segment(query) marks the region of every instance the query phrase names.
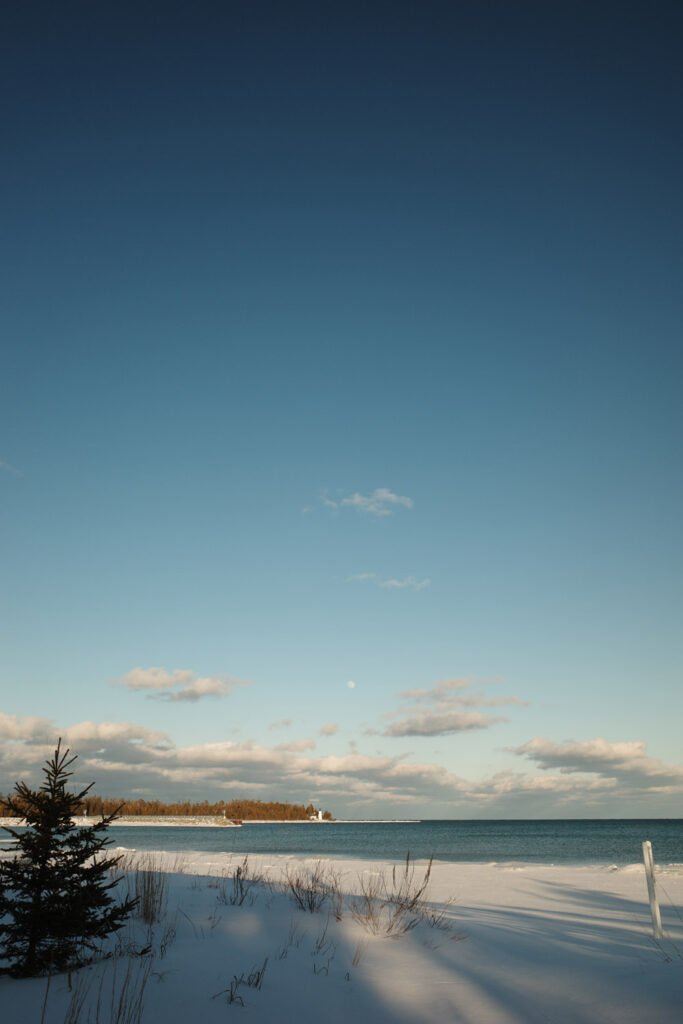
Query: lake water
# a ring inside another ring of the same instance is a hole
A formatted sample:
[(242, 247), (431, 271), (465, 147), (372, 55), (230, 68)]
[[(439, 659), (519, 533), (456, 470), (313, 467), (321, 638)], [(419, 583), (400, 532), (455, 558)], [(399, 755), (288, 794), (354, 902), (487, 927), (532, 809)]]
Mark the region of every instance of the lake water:
[(625, 865), (642, 861), (642, 841), (651, 840), (656, 864), (683, 864), (683, 819), (629, 819), (625, 820), (581, 820), (509, 821), (427, 820), (416, 822), (245, 824), (242, 828), (117, 826), (111, 829), (112, 845), (129, 849), (245, 853), (272, 853), (402, 860), (409, 850), (412, 858), (429, 858), (453, 862), (527, 862), (557, 864)]

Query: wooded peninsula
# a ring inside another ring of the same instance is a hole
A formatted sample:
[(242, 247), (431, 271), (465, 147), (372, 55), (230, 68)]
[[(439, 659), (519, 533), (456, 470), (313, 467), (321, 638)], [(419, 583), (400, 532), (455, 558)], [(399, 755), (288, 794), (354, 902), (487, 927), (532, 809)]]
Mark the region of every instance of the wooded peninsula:
[[(306, 805), (243, 799), (211, 803), (207, 801), (199, 802), (184, 801), (167, 803), (155, 800), (124, 800), (89, 794), (82, 802), (82, 813), (91, 816), (109, 815), (115, 812), (127, 816), (186, 816), (191, 817), (216, 816), (245, 821), (254, 820), (282, 821), (307, 819), (317, 815), (318, 811), (312, 804)], [(0, 817), (9, 813), (3, 798), (0, 793)], [(329, 810), (325, 810), (322, 816), (324, 820), (334, 820)]]

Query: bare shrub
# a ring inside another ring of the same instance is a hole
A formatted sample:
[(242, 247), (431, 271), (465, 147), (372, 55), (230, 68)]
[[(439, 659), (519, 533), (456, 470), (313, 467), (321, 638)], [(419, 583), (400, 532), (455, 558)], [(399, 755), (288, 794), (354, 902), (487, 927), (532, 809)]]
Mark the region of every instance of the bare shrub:
[(423, 897), (428, 888), (434, 857), (430, 857), (423, 879), (420, 881), (415, 879), (415, 863), (410, 861), (410, 852), (407, 851), (406, 860), (402, 871), (397, 871), (395, 864), (392, 870), (392, 888), (389, 898), (390, 902), (410, 913), (421, 908)]
[(234, 975), (227, 989), (221, 991), (212, 996), (213, 1000), (224, 995), (228, 1004), (236, 1003), (244, 1007), (244, 1001), (242, 997), (239, 993), (239, 989), (244, 985), (257, 990), (261, 989), (262, 984), (268, 961), (267, 956), (260, 968), (255, 966), (248, 974)]
[(325, 953), (330, 945), (334, 945), (327, 937), (327, 933), (330, 919), (329, 914), (321, 933), (317, 937), (314, 943), (311, 956), (316, 956)]
[(212, 911), (207, 920), (207, 922), (210, 932), (213, 932), (220, 923), (222, 919), (219, 913), (218, 907), (216, 905)]
[(175, 923), (171, 923), (165, 930), (160, 940), (159, 947), (159, 955), (160, 959), (164, 959), (170, 947), (176, 941), (177, 933)]
[(192, 929), (195, 940), (200, 937), (204, 939), (204, 932), (202, 928), (197, 929), (194, 922), (185, 911), (180, 908), (179, 913), (187, 920), (190, 925)]
[(451, 931), (452, 927), (447, 914), (448, 908), (452, 906), (455, 902), (455, 898), (452, 897), (447, 900), (445, 904), (437, 907), (426, 905), (422, 908), (421, 916), (422, 920), (430, 927), (441, 930), (445, 932)]
[(244, 979), (243, 976), (239, 976), (235, 975), (230, 983), (229, 987), (221, 993), (217, 993), (213, 998), (215, 998), (222, 994), (226, 994), (226, 1001), (229, 1005), (235, 1003), (244, 1007), (244, 999), (237, 993)]
[(299, 865), (287, 865), (284, 873), (285, 881), (285, 888), (288, 889), (296, 905), (300, 910), (312, 913), (320, 911), (325, 903), (334, 900), (339, 893), (338, 907), (341, 907), (341, 896), (339, 884), (339, 876), (326, 869), (322, 862), (318, 861), (312, 868)]
[[(311, 955), (314, 959), (313, 970), (315, 974), (329, 974), (329, 968), (336, 954), (337, 946), (327, 935), (331, 915), (329, 913), (322, 932), (315, 939)], [(326, 959), (326, 963), (323, 964), (314, 962), (317, 957)]]
[(228, 884), (228, 878), (223, 878), (217, 886), (218, 890), (217, 901), (225, 905), (243, 905), (246, 901), (252, 906), (256, 895), (253, 890), (264, 882), (264, 874), (249, 865), (248, 855), (245, 855), (244, 859), (236, 867), (230, 879), (231, 884)]
[(367, 947), (367, 940), (362, 940), (357, 943), (352, 961), (352, 967), (358, 967), (365, 952)]
[(416, 878), (416, 869), (408, 851), (403, 867), (398, 869), (395, 865), (388, 879), (383, 871), (369, 878), (359, 877), (360, 894), (352, 899), (352, 917), (371, 933), (397, 937), (413, 929), (425, 915), (424, 896), (429, 886), (433, 857), (429, 861), (423, 878)]
[(291, 920), (287, 940), (277, 949), (276, 954), (278, 960), (287, 959), (290, 947), (294, 946), (297, 948), (300, 946), (302, 935), (297, 929), (293, 920)]
[(246, 984), (250, 987), (260, 990), (268, 961), (267, 956), (260, 968), (254, 968), (250, 974), (246, 977)]
[(337, 922), (341, 922), (343, 917), (343, 902), (342, 879), (341, 874), (330, 867), (327, 872), (327, 882), (329, 890), (329, 897), (332, 907), (332, 911)]

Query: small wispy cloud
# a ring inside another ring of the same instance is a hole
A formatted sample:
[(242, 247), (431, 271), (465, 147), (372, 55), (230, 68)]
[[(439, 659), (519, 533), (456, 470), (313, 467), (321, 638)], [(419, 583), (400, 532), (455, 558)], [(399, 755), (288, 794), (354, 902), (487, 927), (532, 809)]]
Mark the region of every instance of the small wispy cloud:
[(119, 685), (131, 691), (152, 691), (146, 696), (173, 702), (195, 702), (205, 697), (220, 697), (229, 695), (236, 686), (251, 686), (249, 681), (237, 679), (223, 674), (210, 677), (198, 677), (194, 671), (177, 669), (172, 671), (159, 667), (142, 668), (137, 666), (122, 677), (112, 680), (112, 685)]
[(337, 723), (332, 722), (326, 723), (319, 729), (319, 734), (325, 736), (331, 736), (335, 735), (338, 731), (339, 727)]
[(190, 683), (195, 677), (195, 673), (190, 670), (183, 670), (177, 669), (170, 672), (162, 667), (150, 667), (145, 669), (137, 666), (121, 677), (111, 681), (113, 685), (119, 685), (131, 691), (144, 690), (167, 690), (177, 686)]
[(345, 579), (345, 583), (362, 582), (370, 582), (382, 589), (403, 589), (422, 590), (430, 586), (431, 582), (430, 578), (419, 579), (413, 575), (402, 578), (394, 578), (382, 579), (375, 573), (368, 572), (364, 573), (354, 574)]
[(20, 470), (15, 467), (11, 464), (5, 461), (0, 461), (0, 469), (10, 473), (14, 475), (21, 476), (23, 475)]
[(397, 696), (402, 699), (415, 701), (421, 703), (432, 703), (440, 705), (451, 704), (462, 704), (493, 705), (514, 704), (527, 705), (517, 697), (512, 696), (489, 698), (484, 698), (480, 689), (475, 691), (472, 696), (461, 696), (460, 691), (492, 684), (500, 684), (505, 682), (501, 677), (486, 679), (475, 679), (464, 677), (450, 677), (437, 682), (435, 686), (429, 689), (425, 688), (401, 691)]
[(333, 499), (324, 494), (321, 501), (325, 507), (336, 509), (347, 507), (353, 507), (364, 513), (380, 517), (392, 515), (397, 507), (412, 508), (414, 503), (412, 498), (399, 495), (386, 488), (376, 488), (370, 495), (364, 495), (356, 492), (349, 496)]
[(402, 579), (391, 578), (386, 580), (379, 581), (378, 584), (381, 588), (396, 589), (407, 589), (421, 590), (427, 587), (431, 584), (431, 579), (427, 578), (420, 580), (413, 576), (410, 576)]
[(193, 702), (208, 696), (221, 697), (229, 695), (236, 686), (251, 686), (250, 682), (236, 679), (225, 676), (216, 676), (214, 677), (199, 677), (178, 691), (159, 695), (161, 699), (176, 702)]
[(487, 728), (500, 722), (509, 721), (505, 718), (490, 716), (480, 712), (467, 712), (451, 710), (446, 712), (418, 712), (391, 724), (385, 731), (384, 735), (395, 737), (416, 736), (428, 736), (445, 735), (453, 733)]
[(309, 750), (315, 749), (316, 743), (313, 738), (301, 738), (303, 739), (280, 743), (274, 749), (277, 751), (283, 751), (295, 753), (300, 753)]
[(383, 730), (383, 735), (395, 737), (412, 736), (434, 736), (487, 728), (498, 723), (510, 721), (506, 718), (493, 715), (475, 709), (514, 706), (526, 706), (526, 702), (514, 695), (489, 697), (478, 687), (494, 682), (503, 682), (500, 678), (486, 680), (457, 677), (450, 677), (437, 682), (433, 687), (405, 690), (396, 695), (401, 699), (412, 702), (414, 706), (385, 712), (382, 718), (394, 721)]
[(272, 730), (274, 729), (289, 728), (292, 724), (292, 720), (287, 718), (285, 719), (278, 720), (269, 724), (268, 728)]
[(449, 695), (454, 691), (458, 691), (470, 688), (474, 685), (474, 680), (466, 677), (451, 677), (438, 681), (433, 688), (423, 688), (401, 691), (397, 696), (406, 700), (417, 700), (427, 702), (431, 702)]

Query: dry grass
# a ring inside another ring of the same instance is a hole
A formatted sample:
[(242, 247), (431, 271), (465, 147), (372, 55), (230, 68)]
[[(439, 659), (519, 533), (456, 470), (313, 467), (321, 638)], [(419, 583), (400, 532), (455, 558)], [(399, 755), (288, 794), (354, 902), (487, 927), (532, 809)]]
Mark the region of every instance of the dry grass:
[(112, 969), (102, 971), (96, 995), (94, 995), (94, 973), (82, 971), (78, 974), (64, 1018), (64, 1024), (141, 1024), (144, 1006), (144, 994), (152, 964), (152, 957), (136, 959), (127, 958), (124, 969), (117, 957), (111, 961)]
[(232, 875), (220, 879), (216, 886), (218, 890), (217, 901), (223, 905), (240, 906), (246, 902), (253, 906), (256, 894), (254, 890), (265, 883), (264, 874), (251, 866), (247, 855), (238, 863)]
[(319, 860), (313, 867), (288, 864), (284, 872), (285, 887), (300, 910), (312, 913), (320, 911), (327, 901), (332, 904), (336, 918), (341, 921), (342, 898), (340, 876)]
[(165, 917), (168, 897), (168, 872), (162, 869), (162, 861), (152, 853), (124, 855), (117, 866), (125, 873), (129, 895), (137, 900), (136, 914), (148, 925), (152, 925), (160, 921)]
[(360, 893), (352, 899), (351, 910), (353, 918), (369, 932), (392, 937), (397, 937), (413, 929), (427, 914), (424, 899), (429, 883), (433, 861), (431, 857), (423, 877), (416, 877), (416, 868), (408, 850), (404, 866), (398, 869), (394, 866), (390, 875), (380, 872), (369, 877), (359, 876)]
[[(326, 922), (322, 931), (315, 939), (311, 953), (311, 957), (314, 959), (313, 970), (315, 974), (329, 974), (330, 965), (335, 958), (337, 947), (336, 943), (329, 939), (327, 934), (332, 914), (328, 914)], [(315, 959), (320, 957), (320, 961)]]
[(225, 995), (227, 1004), (237, 1004), (243, 1006), (245, 1005), (242, 997), (239, 993), (240, 988), (244, 985), (257, 990), (261, 989), (262, 984), (268, 962), (268, 958), (266, 957), (261, 967), (254, 967), (248, 974), (234, 975), (228, 988), (217, 993), (211, 998), (215, 999)]
[[(343, 873), (333, 870), (326, 861), (289, 862), (277, 887), (247, 856), (234, 859), (225, 875), (216, 877), (206, 884), (218, 890), (208, 925), (212, 932), (220, 923), (220, 904), (237, 907), (254, 903), (256, 887), (262, 885), (289, 896), (299, 910), (309, 913), (324, 911), (324, 924), (315, 935), (309, 931), (312, 971), (317, 975), (331, 975), (337, 952), (335, 921), (340, 922), (345, 905), (355, 920), (368, 934), (396, 938), (406, 934), (420, 923), (450, 932), (446, 906), (426, 902), (433, 861), (417, 866), (408, 853), (404, 862), (390, 869), (359, 875), (357, 895), (344, 897), (342, 891)], [(205, 928), (196, 926), (179, 905), (172, 916), (167, 915), (168, 873), (162, 869), (162, 859), (151, 853), (125, 854), (118, 870), (129, 894), (138, 900), (137, 922), (117, 942), (110, 960), (102, 961), (99, 971), (91, 968), (74, 974), (74, 984), (62, 1024), (142, 1024), (145, 988), (151, 976), (158, 983), (170, 972), (158, 969), (176, 938), (176, 926), (181, 916), (187, 919), (196, 939), (206, 939)], [(233, 975), (228, 987), (213, 996), (229, 1005), (245, 1006), (249, 989), (261, 990), (268, 962), (267, 958), (250, 970)], [(290, 922), (289, 935), (273, 954), (275, 960), (286, 960), (292, 948), (300, 946), (303, 936), (297, 929), (295, 919), (307, 928), (296, 913)], [(357, 940), (345, 977), (347, 981), (364, 958), (370, 936)], [(45, 1024), (49, 990), (49, 977), (41, 1024)]]
[(302, 937), (302, 933), (298, 931), (293, 920), (291, 920), (288, 936), (286, 940), (276, 951), (276, 959), (281, 960), (288, 958), (289, 948), (294, 947), (299, 948)]
[(447, 932), (451, 931), (452, 927), (448, 914), (449, 908), (455, 903), (455, 899), (451, 897), (442, 905), (436, 907), (427, 905), (423, 907), (421, 915), (424, 922), (430, 927)]

